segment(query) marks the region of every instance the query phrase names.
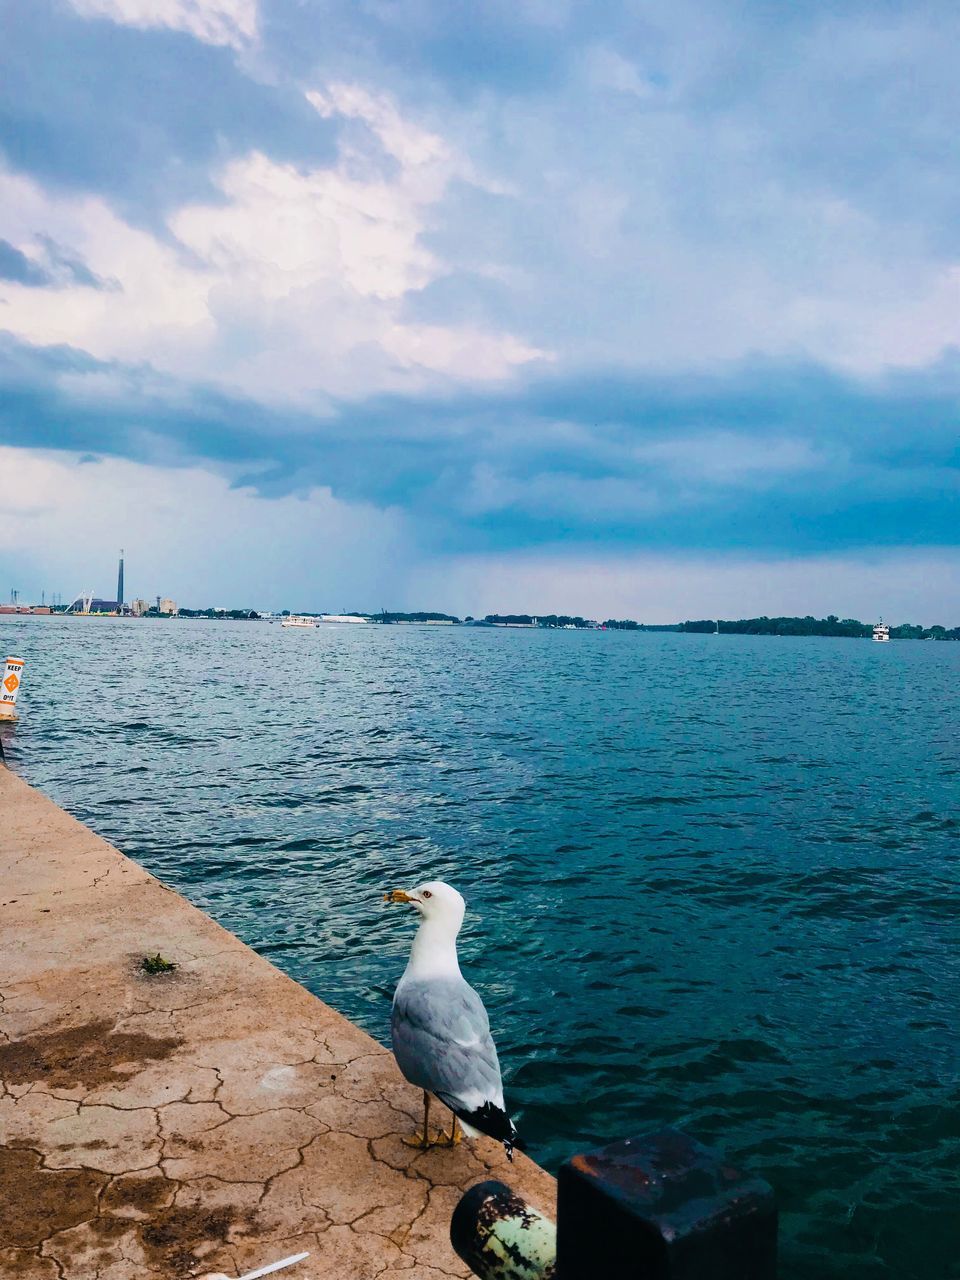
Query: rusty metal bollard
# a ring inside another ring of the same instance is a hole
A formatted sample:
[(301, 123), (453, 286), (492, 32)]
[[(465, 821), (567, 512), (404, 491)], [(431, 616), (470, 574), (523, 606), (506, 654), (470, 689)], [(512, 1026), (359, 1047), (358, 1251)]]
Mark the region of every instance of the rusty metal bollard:
[(457, 1253), (482, 1280), (678, 1280), (775, 1280), (777, 1264), (777, 1213), (773, 1191), (764, 1180), (742, 1173), (717, 1153), (676, 1130), (669, 1129), (572, 1157), (559, 1171), (556, 1252), (552, 1253), (552, 1224), (499, 1182), (484, 1182), (468, 1191), (454, 1212), (450, 1238)]
[(451, 1219), (451, 1242), (458, 1255), (481, 1280), (552, 1280), (555, 1274), (556, 1230), (555, 1224), (517, 1196), (502, 1182), (491, 1180), (475, 1185), (460, 1200)]

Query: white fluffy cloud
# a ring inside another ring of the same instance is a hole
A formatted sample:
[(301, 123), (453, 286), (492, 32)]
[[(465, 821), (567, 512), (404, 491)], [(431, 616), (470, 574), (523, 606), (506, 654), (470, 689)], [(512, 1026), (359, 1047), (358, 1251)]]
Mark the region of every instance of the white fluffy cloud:
[(199, 262), (187, 263), (177, 249), (147, 231), (127, 224), (101, 197), (65, 195), (48, 191), (31, 179), (0, 169), (0, 235), (29, 255), (36, 256), (37, 236), (45, 235), (77, 252), (96, 275), (115, 282), (115, 287), (107, 290), (77, 285), (59, 288), (31, 289), (0, 279), (0, 326), (35, 345), (73, 344), (102, 359), (150, 360), (161, 368), (177, 367), (184, 350), (207, 346), (216, 337), (208, 299), (217, 277), (212, 269)]
[(117, 23), (141, 28), (162, 27), (183, 31), (206, 43), (242, 48), (255, 39), (257, 27), (257, 0), (69, 0), (73, 8), (84, 17), (108, 18)]
[(404, 120), (390, 100), (372, 96), (355, 86), (340, 84), (307, 95), (319, 114), (361, 123), (358, 133), (345, 132), (338, 161), (332, 167), (303, 169), (254, 151), (226, 164), (216, 176), (222, 199), (182, 206), (169, 216), (167, 237), (127, 223), (102, 197), (58, 194), (23, 176), (0, 171), (0, 236), (34, 257), (39, 236), (49, 236), (79, 255), (94, 273), (117, 284), (109, 291), (85, 287), (38, 289), (0, 280), (0, 326), (33, 344), (69, 343), (103, 359), (147, 362), (169, 373), (218, 383), (265, 400), (300, 399), (316, 404), (328, 396), (368, 395), (377, 391), (423, 388), (437, 378), (476, 381), (498, 379), (547, 354), (514, 334), (470, 324), (428, 324), (411, 319), (403, 310), (406, 297), (444, 274), (445, 264), (422, 244), (434, 207), (451, 179), (466, 170), (440, 137)]

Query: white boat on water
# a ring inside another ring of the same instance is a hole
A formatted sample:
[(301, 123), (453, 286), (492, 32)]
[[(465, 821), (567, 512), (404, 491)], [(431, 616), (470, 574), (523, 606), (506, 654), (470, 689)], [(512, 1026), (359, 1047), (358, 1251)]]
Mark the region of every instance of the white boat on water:
[(316, 620), (312, 617), (300, 615), (290, 615), (282, 620), (281, 627), (312, 628), (317, 626)]
[(873, 627), (872, 641), (876, 642), (890, 642), (890, 627), (881, 620)]

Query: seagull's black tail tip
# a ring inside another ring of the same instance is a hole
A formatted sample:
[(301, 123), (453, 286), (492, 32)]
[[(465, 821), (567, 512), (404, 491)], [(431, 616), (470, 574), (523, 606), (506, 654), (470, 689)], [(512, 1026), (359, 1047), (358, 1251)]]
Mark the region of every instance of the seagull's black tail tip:
[(514, 1149), (524, 1151), (527, 1145), (520, 1139), (513, 1121), (505, 1111), (491, 1102), (487, 1102), (475, 1110), (455, 1109), (455, 1113), (465, 1122), (486, 1135), (502, 1142), (508, 1159), (512, 1162)]

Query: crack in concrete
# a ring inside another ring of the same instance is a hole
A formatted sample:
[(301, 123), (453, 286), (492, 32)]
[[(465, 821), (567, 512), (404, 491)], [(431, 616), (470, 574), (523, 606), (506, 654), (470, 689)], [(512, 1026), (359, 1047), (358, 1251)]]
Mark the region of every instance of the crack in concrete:
[(330, 1130), (325, 1127), (322, 1131), (316, 1134), (306, 1143), (297, 1149), (297, 1160), (292, 1164), (275, 1172), (263, 1184), (263, 1189), (257, 1203), (261, 1205), (278, 1177), (303, 1165), (306, 1151)]

